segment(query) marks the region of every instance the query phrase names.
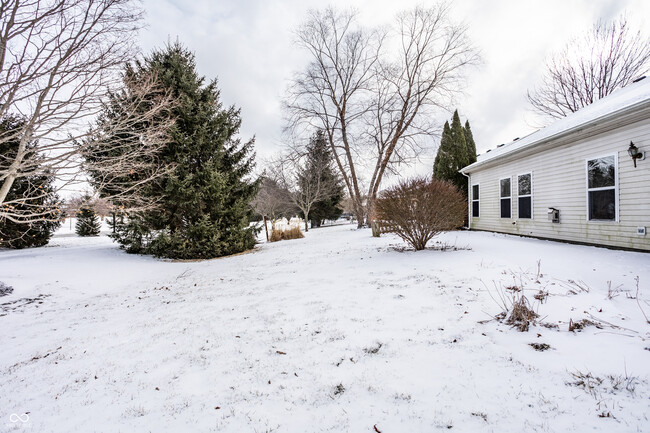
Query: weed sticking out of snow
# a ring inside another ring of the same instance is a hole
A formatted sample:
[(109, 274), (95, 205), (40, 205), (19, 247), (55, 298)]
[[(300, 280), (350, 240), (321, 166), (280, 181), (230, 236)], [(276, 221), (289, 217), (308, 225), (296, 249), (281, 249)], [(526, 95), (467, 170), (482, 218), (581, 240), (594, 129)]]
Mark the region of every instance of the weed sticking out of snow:
[(535, 325), (535, 321), (539, 316), (532, 308), (527, 298), (523, 295), (513, 298), (512, 306), (510, 311), (506, 318), (505, 323), (517, 329), (522, 332), (527, 332), (531, 324)]
[(483, 419), (483, 421), (487, 422), (487, 414), (486, 414), (482, 412), (472, 412), (471, 415), (479, 418)]
[(0, 297), (2, 297), (10, 294), (14, 291), (13, 287), (6, 284), (0, 281)]
[(488, 289), (492, 298), (502, 309), (501, 313), (497, 314), (494, 318), (517, 329), (522, 332), (527, 332), (531, 324), (535, 326), (536, 320), (540, 315), (534, 309), (528, 299), (523, 293), (522, 288), (518, 286), (512, 285), (502, 289), (497, 287), (496, 292), (496, 299)]
[(615, 287), (612, 286), (612, 281), (608, 280), (606, 283), (608, 289), (607, 290), (607, 299), (611, 300), (618, 296), (622, 293), (627, 292), (627, 291), (623, 289), (623, 285), (621, 284)]
[(580, 293), (590, 293), (590, 288), (585, 282), (581, 281), (577, 281), (570, 279), (565, 282), (560, 283), (567, 289), (567, 294), (572, 295), (576, 295)]
[(539, 292), (534, 295), (533, 294), (533, 298), (541, 303), (545, 303), (543, 302), (548, 298), (549, 294), (549, 292), (544, 290), (540, 290)]
[(543, 352), (551, 348), (551, 347), (549, 344), (545, 343), (529, 343), (530, 346), (537, 351)]
[(584, 372), (578, 370), (569, 373), (572, 379), (564, 383), (570, 386), (574, 386), (581, 389), (596, 399), (601, 406), (605, 400), (604, 396), (614, 396), (624, 392), (628, 393), (631, 397), (635, 396), (637, 386), (644, 382), (636, 376), (631, 376), (626, 372), (623, 374), (607, 374), (602, 377), (593, 375), (590, 371)]
[(379, 342), (378, 341), (375, 345), (364, 349), (364, 352), (371, 355), (376, 354), (378, 353), (381, 348), (382, 348), (383, 344)]
[(343, 394), (346, 390), (346, 389), (342, 383), (340, 383), (334, 387), (333, 394), (335, 396), (339, 396)]
[[(646, 324), (650, 324), (650, 320), (643, 307), (640, 299), (639, 290), (639, 278), (638, 274), (635, 278), (636, 287), (636, 291), (635, 298), (638, 306), (641, 312), (645, 319), (646, 323)], [(643, 302), (648, 306), (650, 306), (650, 304), (646, 301)]]
[(593, 321), (587, 319), (583, 319), (579, 321), (575, 322), (571, 319), (569, 321), (569, 329), (568, 327), (569, 332), (574, 332), (578, 331), (579, 332), (586, 328), (586, 327), (591, 326), (597, 327), (598, 329), (602, 329), (602, 326)]

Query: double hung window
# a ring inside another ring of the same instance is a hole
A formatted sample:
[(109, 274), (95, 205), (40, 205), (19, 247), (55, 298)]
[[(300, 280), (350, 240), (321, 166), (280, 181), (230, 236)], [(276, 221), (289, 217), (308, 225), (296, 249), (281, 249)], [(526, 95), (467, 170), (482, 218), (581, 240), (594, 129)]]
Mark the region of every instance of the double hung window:
[(532, 173), (526, 173), (528, 174), (518, 175), (518, 218), (523, 219), (532, 219)]
[(501, 218), (511, 218), (512, 212), (511, 182), (511, 178), (505, 178), (499, 180), (500, 199), (500, 214)]
[(615, 221), (617, 216), (616, 201), (616, 155), (587, 160), (587, 184), (588, 206), (588, 220), (594, 220)]

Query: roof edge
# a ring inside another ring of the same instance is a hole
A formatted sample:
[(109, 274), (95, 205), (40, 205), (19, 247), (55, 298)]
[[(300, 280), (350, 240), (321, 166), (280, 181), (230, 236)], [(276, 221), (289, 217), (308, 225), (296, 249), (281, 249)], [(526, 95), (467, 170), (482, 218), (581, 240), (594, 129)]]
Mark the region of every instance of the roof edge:
[[(479, 167), (502, 159), (517, 153), (522, 152), (543, 143), (547, 143), (576, 133), (583, 129), (592, 127), (597, 124), (607, 120), (612, 120), (616, 118), (625, 116), (631, 112), (648, 107), (650, 107), (650, 99), (646, 99), (635, 104), (628, 106), (616, 111), (612, 112), (577, 125), (569, 129), (559, 132), (555, 134), (530, 143), (524, 147), (512, 149), (490, 159), (482, 161), (478, 161), (463, 168), (458, 171), (463, 174), (467, 174)], [(541, 130), (531, 133), (533, 134)]]

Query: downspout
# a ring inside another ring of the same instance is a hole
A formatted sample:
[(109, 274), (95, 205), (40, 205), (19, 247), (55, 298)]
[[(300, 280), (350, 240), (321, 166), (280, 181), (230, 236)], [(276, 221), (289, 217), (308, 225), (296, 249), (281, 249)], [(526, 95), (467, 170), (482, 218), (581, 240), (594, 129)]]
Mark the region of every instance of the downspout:
[(468, 179), (467, 193), (468, 201), (468, 211), (467, 209), (468, 215), (468, 230), (471, 230), (471, 206), (472, 202), (471, 191), (472, 186), (471, 183), (471, 176), (467, 174), (465, 174), (462, 170), (458, 171)]

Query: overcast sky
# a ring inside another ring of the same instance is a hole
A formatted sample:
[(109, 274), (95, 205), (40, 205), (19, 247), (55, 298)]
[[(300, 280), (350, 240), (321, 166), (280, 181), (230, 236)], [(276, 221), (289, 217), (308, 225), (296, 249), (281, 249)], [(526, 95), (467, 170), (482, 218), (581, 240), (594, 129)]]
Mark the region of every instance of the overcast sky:
[[(281, 149), (283, 120), (280, 101), (291, 73), (302, 69), (308, 60), (306, 54), (295, 48), (293, 30), (304, 20), (308, 9), (325, 7), (326, 2), (307, 0), (144, 0), (148, 27), (140, 33), (140, 43), (144, 53), (177, 38), (195, 53), (199, 73), (209, 79), (218, 78), (223, 103), (241, 108), (243, 122), (241, 132), (242, 140), (256, 135), (256, 152), (264, 159)], [(644, 0), (489, 0), (457, 0), (450, 3), (455, 18), (467, 24), (471, 39), (482, 55), (483, 64), (470, 72), (463, 97), (457, 102), (462, 121), (469, 118), (479, 153), (532, 132), (539, 123), (530, 110), (525, 93), (539, 81), (546, 58), (572, 38), (590, 28), (598, 19), (609, 20), (625, 12), (633, 27), (648, 33), (645, 17), (650, 17), (650, 1)], [(426, 5), (431, 2), (405, 0), (336, 0), (328, 4), (342, 7), (355, 6), (367, 24), (389, 24), (397, 12), (419, 4)], [(422, 174), (430, 171), (436, 149), (432, 148), (418, 169)], [(450, 117), (452, 113), (440, 113), (440, 124)]]

